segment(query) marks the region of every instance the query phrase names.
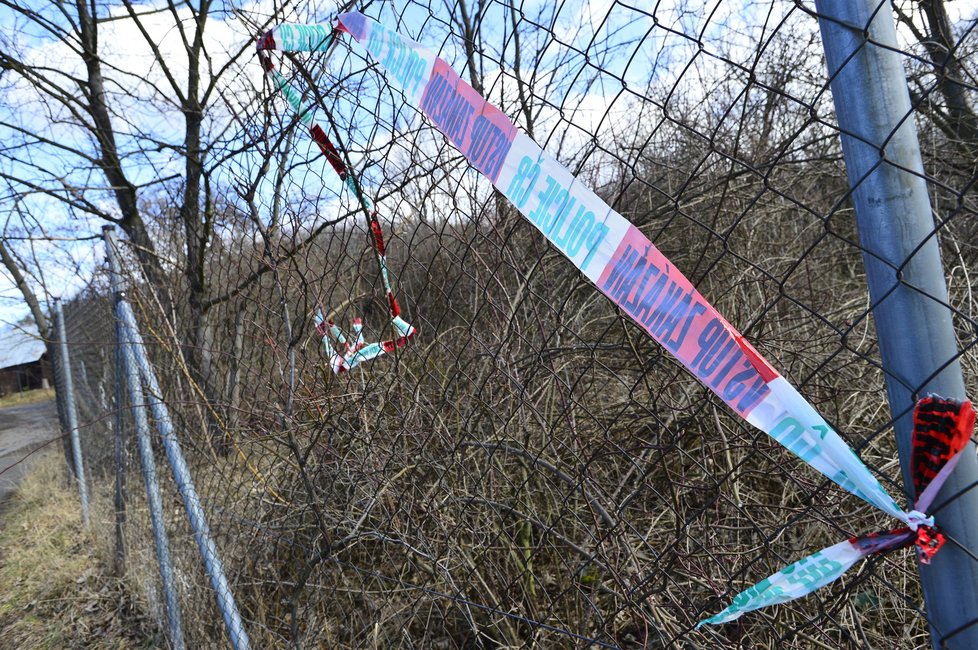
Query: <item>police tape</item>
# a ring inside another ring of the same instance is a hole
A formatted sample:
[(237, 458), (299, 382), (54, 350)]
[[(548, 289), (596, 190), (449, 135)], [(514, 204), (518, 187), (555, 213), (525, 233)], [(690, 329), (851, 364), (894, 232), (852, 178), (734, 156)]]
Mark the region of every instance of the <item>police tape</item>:
[(910, 526), (889, 531), (854, 537), (822, 550), (788, 566), (736, 596), (730, 606), (714, 616), (699, 622), (697, 626), (729, 622), (749, 611), (799, 598), (837, 579), (859, 560), (865, 557), (915, 545), (919, 561), (927, 565), (945, 542), (944, 535), (935, 527), (933, 518), (925, 515), (933, 503), (935, 497), (957, 463), (973, 432), (975, 421), (975, 412), (970, 402), (945, 399), (930, 395), (915, 405), (911, 450), (911, 474), (914, 491), (916, 516)]
[[(902, 510), (853, 451), (800, 393), (713, 307), (649, 239), (518, 128), (503, 112), (486, 101), (444, 61), (421, 45), (356, 12), (340, 14), (336, 27), (321, 25), (278, 25), (259, 39), (259, 50), (308, 51), (337, 31), (349, 33), (385, 71), (389, 84), (402, 92), (408, 103), (420, 110), (517, 209), (601, 291), (741, 417), (764, 432), (839, 486), (905, 523), (909, 533), (874, 539), (918, 540), (917, 530), (932, 531), (933, 520), (920, 511)], [(836, 579), (870, 548), (886, 550), (893, 547), (849, 541), (828, 548), (792, 565), (736, 597), (728, 609), (702, 623), (726, 622), (750, 610), (800, 597)]]
[[(331, 352), (330, 367), (337, 374), (350, 370), (363, 362), (371, 360), (405, 346), (416, 333), (416, 329), (400, 318), (401, 310), (392, 289), (386, 256), (386, 247), (377, 211), (367, 195), (363, 191), (355, 173), (348, 167), (341, 151), (328, 137), (325, 130), (315, 118), (316, 103), (303, 106), (302, 97), (273, 63), (267, 51), (275, 48), (276, 42), (270, 31), (258, 43), (259, 60), (272, 86), (286, 97), (301, 122), (309, 128), (309, 134), (341, 180), (346, 184), (366, 214), (372, 242), (391, 315), (391, 325), (399, 335), (394, 339), (368, 344), (364, 343), (361, 318), (354, 319), (355, 341), (349, 344), (332, 321), (325, 327), (321, 309), (316, 314), (316, 327), (325, 348)], [(316, 26), (284, 26), (277, 31), (280, 42), (288, 44), (290, 51), (313, 51), (330, 52), (335, 43), (334, 30)]]
[(354, 318), (352, 324), (353, 338), (348, 339), (334, 321), (325, 319), (321, 308), (316, 310), (315, 319), (317, 333), (332, 353), (329, 360), (330, 368), (336, 375), (351, 370), (362, 363), (390, 353), (407, 345), (415, 333), (415, 328), (398, 316), (392, 316), (391, 325), (398, 333), (397, 338), (371, 343), (367, 343), (363, 334), (362, 318)]

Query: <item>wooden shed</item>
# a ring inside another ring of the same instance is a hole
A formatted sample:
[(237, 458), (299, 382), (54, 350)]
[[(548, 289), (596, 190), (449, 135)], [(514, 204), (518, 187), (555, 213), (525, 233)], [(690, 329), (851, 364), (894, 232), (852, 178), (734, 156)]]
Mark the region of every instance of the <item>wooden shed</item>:
[(0, 396), (45, 387), (51, 384), (51, 369), (45, 346), (33, 324), (0, 327)]

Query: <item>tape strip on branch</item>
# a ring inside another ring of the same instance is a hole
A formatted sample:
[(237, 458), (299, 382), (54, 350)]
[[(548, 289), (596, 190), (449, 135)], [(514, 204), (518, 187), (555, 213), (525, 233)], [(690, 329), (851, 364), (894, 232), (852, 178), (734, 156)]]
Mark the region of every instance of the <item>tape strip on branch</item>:
[[(392, 288), (386, 256), (386, 246), (378, 212), (372, 202), (363, 190), (344, 147), (337, 124), (318, 92), (315, 82), (298, 60), (292, 62), (316, 99), (304, 106), (302, 96), (276, 66), (269, 52), (277, 48), (276, 30), (272, 30), (258, 39), (257, 46), (259, 60), (272, 87), (285, 96), (298, 118), (308, 129), (309, 135), (338, 177), (351, 191), (361, 212), (364, 216), (380, 274), (390, 315), (390, 323), (394, 337), (368, 344), (364, 339), (362, 318), (354, 318), (352, 325), (355, 334), (349, 340), (334, 322), (325, 318), (323, 308), (319, 308), (315, 315), (316, 330), (330, 356), (330, 368), (337, 374), (350, 370), (365, 362), (393, 352), (407, 345), (416, 333), (416, 329), (401, 317), (401, 309)], [(296, 48), (281, 51), (325, 52), (328, 59), (336, 45), (339, 32), (320, 25), (291, 28), (278, 31), (278, 39), (284, 38)], [(333, 139), (314, 117), (317, 109), (325, 116)]]

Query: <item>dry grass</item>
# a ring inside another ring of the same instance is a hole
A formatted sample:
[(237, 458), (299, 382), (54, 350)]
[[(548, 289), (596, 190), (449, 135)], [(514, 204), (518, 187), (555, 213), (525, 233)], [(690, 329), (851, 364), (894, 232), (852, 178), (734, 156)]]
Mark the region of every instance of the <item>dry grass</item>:
[(70, 489), (64, 466), (57, 454), (49, 453), (42, 458), (25, 479), (20, 489), (0, 507), (0, 649), (45, 648), (156, 648), (156, 639), (149, 623), (135, 608), (120, 579), (112, 577), (99, 557), (91, 535), (82, 530), (76, 493)]
[(52, 387), (47, 389), (39, 389), (10, 394), (6, 396), (0, 397), (0, 409), (38, 403), (53, 399), (55, 398), (55, 392)]

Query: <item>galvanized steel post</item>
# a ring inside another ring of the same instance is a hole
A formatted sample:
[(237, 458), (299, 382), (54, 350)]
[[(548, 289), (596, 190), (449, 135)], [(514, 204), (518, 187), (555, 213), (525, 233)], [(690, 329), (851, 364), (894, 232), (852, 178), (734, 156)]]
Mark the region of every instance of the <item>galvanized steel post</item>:
[(79, 433), (67, 337), (63, 312), (60, 298), (53, 298), (53, 309), (58, 337), (59, 348), (60, 379), (58, 390), (62, 395), (64, 402), (69, 436), (71, 442), (72, 456), (76, 478), (78, 482), (82, 513), (82, 525), (87, 529), (90, 523), (89, 512), (89, 498)]
[[(965, 398), (965, 394), (942, 265), (902, 59), (896, 38), (895, 24), (889, 0), (815, 0), (820, 25), (867, 276), (889, 399), (908, 498), (911, 490), (910, 469), (912, 410), (917, 398), (931, 392), (949, 398)], [(935, 502), (936, 521), (951, 540), (928, 566), (919, 566), (934, 648), (978, 649), (978, 562), (972, 554), (978, 550), (978, 474), (974, 444), (970, 444)]]
[[(116, 347), (114, 355), (114, 421), (113, 425), (114, 441), (115, 490), (114, 497), (115, 523), (115, 539), (114, 560), (116, 573), (121, 575), (124, 571), (126, 554), (124, 533), (126, 520), (127, 499), (126, 490), (126, 465), (125, 406), (126, 401), (123, 371), (123, 353), (122, 344), (124, 337), (121, 322), (117, 318), (114, 326)], [(116, 300), (122, 295), (117, 293)]]
[[(145, 352), (145, 347), (131, 307), (127, 301), (121, 300), (119, 304), (118, 317), (123, 323), (132, 355), (146, 389), (145, 394), (172, 469), (175, 482), (181, 496), (200, 552), (217, 599), (233, 647), (237, 650), (247, 650), (251, 645), (210, 531), (203, 508), (194, 485), (168, 410), (161, 398), (162, 394), (158, 380)], [(107, 248), (114, 249), (115, 243), (113, 228), (105, 227), (104, 235)]]
[[(106, 248), (110, 269), (116, 316), (117, 350), (117, 360), (119, 364), (116, 368), (117, 382), (124, 380), (128, 394), (136, 436), (137, 447), (146, 491), (158, 567), (161, 579), (169, 630), (169, 640), (174, 650), (184, 650), (185, 646), (181, 614), (166, 531), (163, 504), (150, 437), (150, 428), (145, 398), (133, 349), (133, 337), (121, 315), (124, 305), (124, 287), (119, 271), (118, 261), (114, 249), (106, 238)], [(117, 464), (119, 459), (121, 435), (117, 434)], [(121, 413), (121, 400), (116, 404)], [(118, 417), (117, 424), (122, 420)]]

